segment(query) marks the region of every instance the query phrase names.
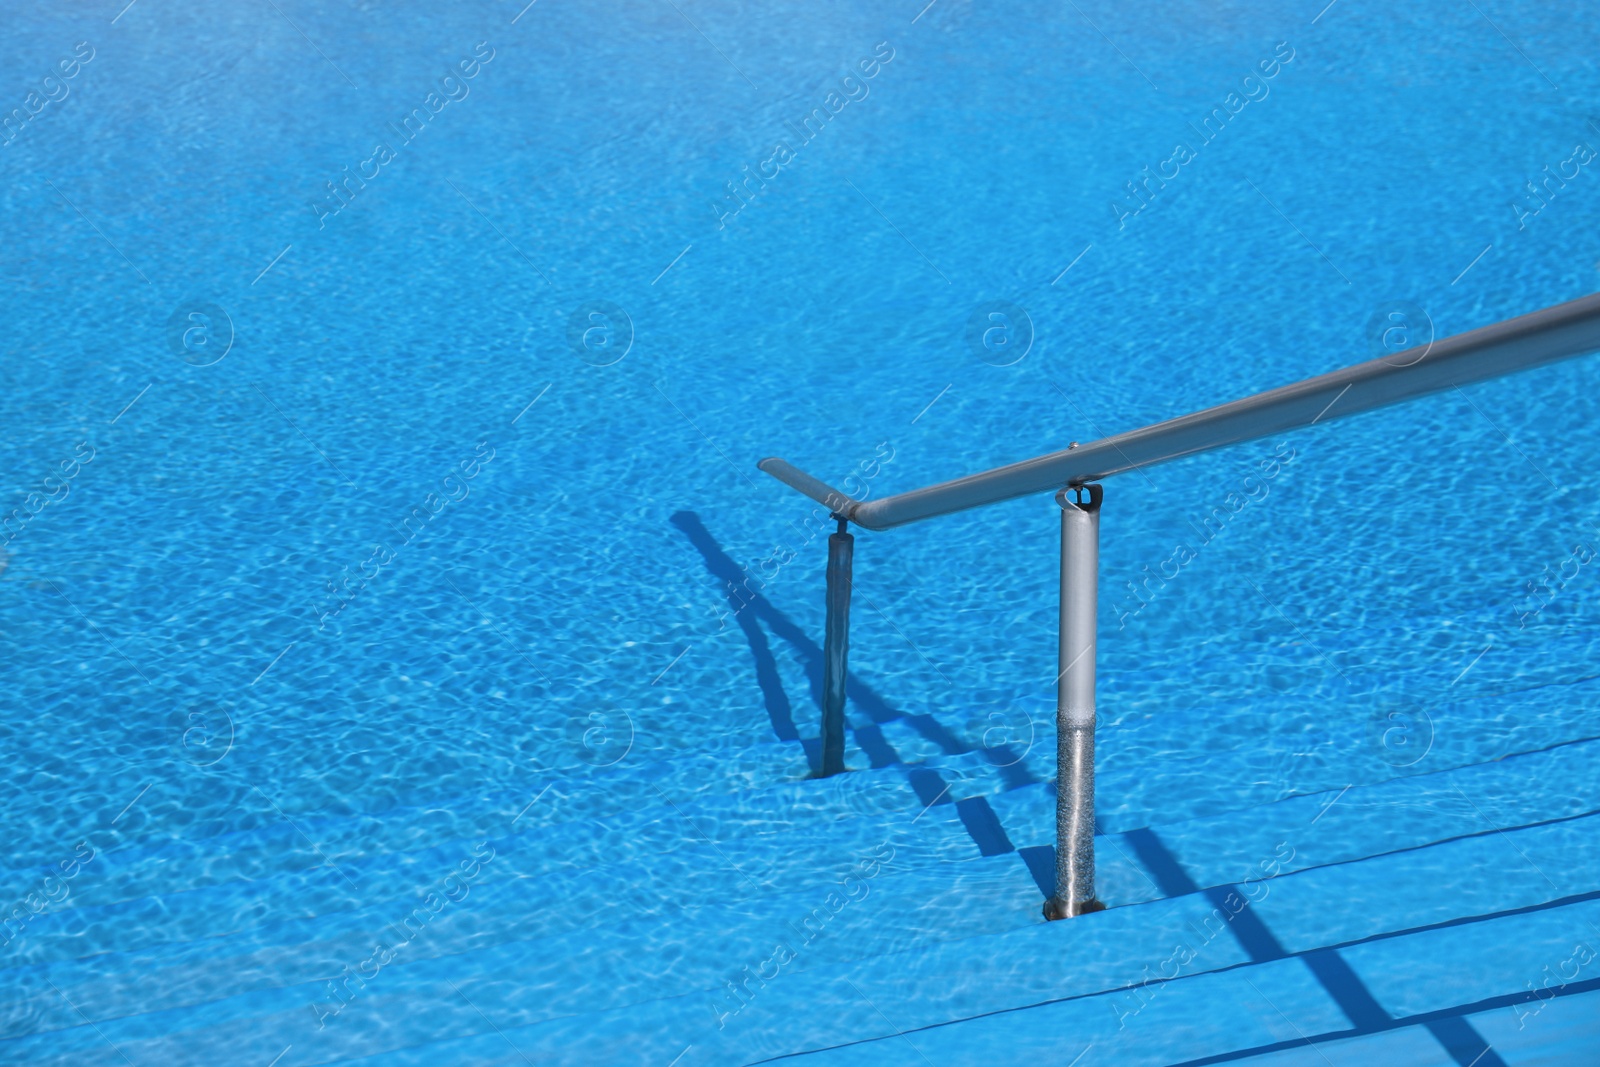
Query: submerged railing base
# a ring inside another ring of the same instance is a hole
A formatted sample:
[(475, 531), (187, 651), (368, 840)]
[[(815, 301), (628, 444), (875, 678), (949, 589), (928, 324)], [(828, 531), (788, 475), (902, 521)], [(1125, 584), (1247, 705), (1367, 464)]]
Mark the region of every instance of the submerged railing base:
[(1054, 896), (1045, 902), (1042, 911), (1044, 918), (1048, 921), (1070, 918), (1106, 910), (1106, 904), (1097, 900), (1069, 904)]
[(1058, 728), (1057, 832), (1056, 855), (1056, 893), (1044, 903), (1043, 915), (1050, 920), (1072, 917), (1104, 909), (1105, 905), (1097, 899), (1094, 887), (1094, 729), (1092, 725)]

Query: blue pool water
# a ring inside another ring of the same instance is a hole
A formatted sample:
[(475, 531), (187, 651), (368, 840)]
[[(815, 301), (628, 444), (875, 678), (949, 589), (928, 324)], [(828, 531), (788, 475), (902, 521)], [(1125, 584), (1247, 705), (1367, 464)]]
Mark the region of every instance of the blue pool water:
[[(0, 377), (0, 639), (5, 741), (1, 1061), (36, 1064), (746, 1063), (784, 1055), (837, 1063), (1461, 1063), (1596, 1063), (1596, 791), (1600, 361), (1589, 358), (1108, 481), (1103, 519), (1099, 673), (1100, 916), (1045, 926), (1038, 917), (1051, 866), (1057, 507), (1045, 496), (857, 539), (848, 764), (842, 779), (807, 781), (815, 750), (824, 553), (810, 504), (754, 469), (775, 454), (850, 490), (878, 497), (1121, 431), (1383, 354), (1386, 326), (1442, 337), (1593, 292), (1600, 280), (1600, 34), (1588, 5), (1308, 3), (814, 4), (494, 2), (410, 6), (97, 0), (70, 13), (10, 5), (0, 18), (0, 258), (7, 313)], [(1194, 932), (1228, 885), (1252, 890), (1250, 910), (1214, 939)]]

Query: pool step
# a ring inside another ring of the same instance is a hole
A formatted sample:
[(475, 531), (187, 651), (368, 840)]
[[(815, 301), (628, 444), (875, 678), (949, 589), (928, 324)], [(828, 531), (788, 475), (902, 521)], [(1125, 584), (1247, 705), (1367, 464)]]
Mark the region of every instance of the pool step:
[[(662, 1002), (659, 995), (667, 985), (700, 987), (702, 1000), (712, 1001), (708, 989), (746, 965), (755, 968), (768, 959), (771, 951), (764, 943), (791, 922), (828, 903), (824, 894), (790, 893), (760, 900), (764, 906), (742, 913), (737, 908), (704, 908), (699, 919), (692, 912), (652, 913), (647, 902), (637, 909), (626, 908), (626, 886), (622, 886), (609, 923), (565, 942), (559, 937), (485, 945), (470, 935), (474, 910), (488, 905), (487, 899), (456, 915), (445, 915), (428, 936), (438, 935), (442, 952), (471, 951), (475, 971), (515, 978), (514, 982), (462, 984), (461, 992), (496, 1020), (495, 1026), (556, 1026), (556, 1020), (534, 1021), (529, 1015), (583, 1011), (583, 999), (563, 1007), (575, 984), (598, 989), (619, 1003), (613, 1010), (633, 1012), (644, 1018), (698, 994), (686, 994)], [(912, 874), (879, 875), (867, 896), (828, 920), (828, 935), (809, 946), (791, 971), (762, 992), (760, 1000), (813, 972), (858, 975), (862, 957), (877, 954), (922, 966), (967, 945), (977, 956), (947, 970), (965, 972), (985, 960), (1006, 959), (1026, 947), (1031, 932), (1048, 939), (1064, 936), (1050, 931), (1087, 930), (1109, 917), (1139, 912), (1138, 929), (1163, 927), (1147, 909), (1187, 901), (1192, 908), (1198, 893), (1121, 908), (1074, 923), (1039, 925), (1035, 917), (1039, 895), (1019, 857), (1007, 855), (958, 862)], [(213, 975), (190, 960), (175, 968), (173, 977), (192, 972), (191, 983), (178, 998), (192, 1001), (167, 1012), (119, 1017), (120, 1009), (149, 1006), (148, 995), (127, 987), (128, 1003), (112, 987), (127, 983), (113, 981), (98, 994), (84, 995), (97, 982), (78, 983), (59, 972), (57, 985), (105, 1028), (127, 1027), (131, 1036), (152, 1025), (158, 1030), (213, 1026), (221, 1015), (244, 1027), (242, 1020), (264, 1014), (293, 1019), (295, 1006), (314, 1022), (310, 1006), (317, 995), (317, 982), (280, 990), (266, 989), (227, 997), (226, 966)], [(1256, 815), (1275, 815), (1276, 826), (1257, 835), (1260, 840), (1300, 827), (1293, 865), (1304, 848), (1315, 857), (1371, 847), (1372, 843), (1399, 845), (1407, 838), (1392, 826), (1370, 831), (1368, 813), (1407, 799), (1397, 791), (1389, 798), (1362, 796), (1367, 788), (1396, 791), (1428, 780), (1415, 778), (1374, 787), (1357, 787), (1336, 798), (1298, 798)], [(1592, 752), (1579, 745), (1433, 777), (1429, 790), (1412, 798), (1411, 808), (1423, 816), (1431, 809), (1424, 798), (1450, 795), (1449, 777), (1471, 774), (1473, 779), (1456, 784), (1469, 795), (1488, 789), (1511, 791), (1582, 769)], [(383, 1005), (417, 1002), (403, 1011), (424, 1026), (442, 974), (452, 973), (456, 964), (449, 957), (392, 966), (393, 983), (375, 981), (371, 998), (360, 998), (328, 1030), (341, 1029), (346, 1019), (359, 1018), (356, 1008), (373, 1009), (367, 1017), (399, 1018)], [(1174, 865), (1180, 849), (1207, 851), (1207, 840), (1228, 840), (1227, 820), (1216, 819), (1144, 832), (1160, 843)], [(1564, 817), (1571, 812), (1571, 793), (1532, 790), (1521, 813), (1547, 819)], [(1452, 808), (1421, 819), (1410, 840), (1426, 840), (1432, 834), (1464, 829), (1468, 814)], [(1249, 847), (1240, 847), (1230, 859), (1219, 858), (1214, 874), (1239, 878), (1242, 871), (1261, 875), (1260, 863), (1283, 850), (1253, 857)], [(292, 977), (264, 960), (243, 958), (230, 964), (247, 981)], [(1340, 867), (1321, 867), (1271, 881), (1273, 895), (1257, 906), (1267, 910), (1297, 878), (1332, 879)], [(34, 1026), (83, 1029), (58, 1001), (52, 1013), (43, 1000)], [(1399, 857), (1425, 855), (1470, 841), (1501, 840), (1500, 835), (1488, 834), (1360, 863), (1405, 865)], [(1139, 853), (1148, 863), (1150, 843), (1134, 834), (1102, 841), (1102, 855), (1112, 855), (1106, 845)], [(100, 960), (108, 974), (152, 973), (129, 956)], [(573, 959), (587, 959), (598, 972), (586, 983), (573, 983), (569, 970)], [(931, 925), (960, 940), (930, 946), (913, 932)], [(960, 833), (943, 803), (917, 821), (940, 819), (947, 834)], [(328, 973), (337, 970), (352, 946), (340, 944), (327, 953)], [(1009, 933), (969, 936), (991, 920), (1013, 927)], [(1553, 834), (1560, 828), (1584, 824), (1582, 819), (1513, 832)], [(1263, 821), (1259, 818), (1235, 818), (1234, 834), (1248, 840), (1246, 827)], [(1394, 874), (1364, 871), (1352, 884), (1365, 885)], [(1152, 883), (1172, 876), (1157, 861), (1149, 873)], [(1023, 969), (1031, 973), (1056, 970), (1032, 959)], [(287, 947), (278, 954), (290, 965), (301, 951)], [(40, 1033), (21, 1042), (42, 1041), (52, 1034)], [(1295, 918), (1295, 930), (1311, 924), (1306, 918)], [(365, 958), (366, 945), (360, 945), (354, 960)], [(986, 947), (989, 940), (1022, 938)], [(710, 1008), (701, 1003), (699, 1010), (712, 1019)], [(58, 1037), (73, 1030), (51, 1030)], [(227, 999), (203, 1001), (206, 995)], [(977, 925), (962, 925), (974, 916)], [(1122, 943), (1120, 933), (1109, 945)]]
[[(866, 820), (924, 806), (911, 782), (935, 773), (925, 768), (892, 768), (818, 782), (790, 783), (680, 805), (658, 792), (656, 806), (603, 819), (565, 819), (559, 792), (525, 805), (522, 817), (514, 808), (492, 811), (493, 819), (475, 823), (438, 809), (401, 812), (413, 819), (298, 819), (195, 842), (167, 841), (142, 848), (102, 849), (69, 884), (71, 897), (32, 922), (11, 947), (8, 961), (53, 959), (132, 947), (113, 939), (135, 928), (145, 937), (184, 940), (183, 912), (197, 912), (200, 925), (217, 934), (249, 928), (257, 923), (348, 909), (352, 903), (416, 897), (418, 887), (451, 868), (480, 841), (494, 841), (503, 855), (488, 877), (572, 877), (614, 864), (616, 855), (628, 856), (628, 869), (644, 863), (695, 870), (723, 865), (717, 850), (734, 851), (763, 883), (833, 877), (823, 855), (847, 855)], [(161, 925), (107, 919), (151, 900), (167, 917)], [(960, 837), (928, 848), (971, 850), (970, 840)], [(966, 789), (959, 764), (944, 768), (951, 784)], [(60, 952), (46, 947), (52, 936), (66, 945)], [(32, 871), (21, 881), (37, 883), (43, 872)], [(102, 931), (99, 937), (78, 933), (79, 927)]]
[[(1600, 902), (1585, 888), (1600, 871), (1593, 859), (1552, 887), (1521, 856), (1542, 867), (1600, 845), (1600, 825), (1495, 834), (1405, 855), (1285, 875), (1252, 890), (1259, 901), (1228, 921), (1226, 900), (1200, 893), (1099, 913), (1080, 929), (1059, 923), (928, 946), (909, 952), (780, 974), (770, 983), (751, 982), (743, 1005), (726, 987), (575, 1016), (522, 1024), (534, 1002), (507, 976), (459, 983), (459, 997), (446, 1006), (440, 981), (418, 984), (418, 1009), (433, 989), (439, 1014), (411, 1031), (418, 1035), (452, 1028), (455, 1037), (348, 1062), (399, 1064), (475, 1062), (462, 1046), (498, 1056), (507, 1040), (535, 1062), (571, 1064), (639, 1061), (668, 1063), (692, 1046), (682, 1064), (738, 1064), (826, 1049), (857, 1048), (853, 1063), (890, 1062), (900, 1034), (923, 1032), (921, 1047), (934, 1063), (1033, 1063), (1044, 1045), (1064, 1064), (1091, 1042), (1102, 1046), (1090, 1064), (1161, 1063), (1285, 1042), (1296, 1034), (1333, 1034), (1497, 1000), (1510, 1002), (1573, 957), (1575, 943), (1595, 944)], [(1248, 1027), (1224, 1009), (1213, 1027), (1192, 1019), (1247, 988), (1253, 981), (1263, 1003)], [(371, 1025), (338, 1049), (372, 1049), (377, 1019), (404, 1014), (374, 1002)], [(1373, 930), (1372, 913), (1399, 900), (1404, 906), (1392, 929)], [(1472, 892), (1465, 884), (1484, 868), (1509, 872), (1503, 883)], [(317, 1046), (309, 1062), (347, 1062)], [(1171, 962), (1180, 944), (1195, 952), (1186, 966)], [(1307, 933), (1284, 936), (1306, 917), (1318, 920)], [(1142, 984), (1166, 971), (1181, 975), (1175, 983)], [(1272, 1004), (1285, 1009), (1284, 1025), (1272, 1026)], [(1350, 887), (1371, 887), (1371, 896), (1350, 899)]]
[[(459, 838), (415, 851), (341, 855), (337, 868), (286, 824), (263, 844), (245, 834), (257, 852), (249, 864), (200, 846), (169, 846), (124, 865), (116, 852), (104, 855), (66, 908), (33, 921), (13, 949), (13, 961), (45, 962), (115, 951), (153, 952), (162, 944), (231, 934), (245, 944), (288, 936), (324, 916), (360, 923), (366, 912), (417, 898), (417, 888), (470, 856), (478, 841), (492, 840), (502, 857), (485, 876), (491, 884), (511, 876), (549, 880), (548, 898), (575, 902), (557, 913), (564, 919), (589, 912), (581, 906), (589, 894), (613, 884), (631, 884), (654, 901), (698, 900), (697, 874), (735, 864), (745, 876), (720, 898), (737, 899), (747, 891), (825, 883), (841, 875), (879, 838), (875, 818), (856, 813), (875, 806), (882, 815), (915, 810), (921, 803), (915, 775), (930, 775), (921, 793), (949, 803), (972, 784), (964, 779), (940, 783), (923, 768), (841, 778), (774, 788), (734, 799), (714, 798), (688, 809), (666, 806), (619, 823), (564, 822), (511, 836)], [(1475, 796), (1509, 798), (1469, 807), (1460, 794), (1435, 783), (1455, 778), (1436, 775), (1347, 790), (1328, 796), (1294, 798), (1260, 810), (1273, 815), (1250, 824), (1257, 833), (1238, 834), (1239, 821), (1223, 815), (1190, 822), (1179, 846), (1216, 870), (1202, 885), (1247, 876), (1228, 869), (1223, 857), (1271, 854), (1264, 828), (1316, 808), (1331, 828), (1359, 809), (1405, 804), (1415, 809), (1407, 818), (1426, 818), (1432, 840), (1468, 831), (1486, 817), (1508, 826), (1526, 821), (1521, 811), (1567, 812), (1586, 791), (1562, 792), (1585, 780), (1587, 746), (1566, 745), (1523, 759), (1553, 768), (1526, 787), (1468, 785)], [(921, 866), (1011, 847), (1049, 847), (1053, 838), (1053, 791), (1040, 785), (982, 798), (980, 793), (957, 804), (960, 819), (924, 819), (927, 835), (901, 847), (899, 866)], [(1101, 848), (1103, 874), (1135, 855), (1119, 836), (1109, 836)], [(1496, 778), (1495, 767), (1523, 764), (1488, 764), (1460, 772), (1463, 783)], [(1362, 844), (1369, 855), (1416, 836), (1398, 832)], [(1123, 878), (1108, 897), (1114, 904), (1136, 899), (1137, 883)], [(841, 799), (845, 808), (828, 821), (815, 817), (830, 810), (807, 792)], [(635, 861), (615, 869), (604, 861), (623, 840)], [(998, 820), (997, 845), (972, 837), (990, 820)], [(783, 828), (781, 833), (730, 835), (754, 827)], [(167, 890), (154, 898), (140, 891), (159, 886)], [(1359, 827), (1383, 826), (1381, 821), (1357, 821)], [(296, 824), (321, 837), (316, 824)], [(641, 866), (640, 852), (658, 857)], [(185, 891), (187, 871), (197, 872)], [(842, 795), (841, 782), (856, 788)]]
[[(799, 1067), (992, 1063), (997, 1065), (1072, 1061), (1076, 1067), (1156, 1067), (1255, 1054), (1254, 1067), (1373, 1063), (1447, 1067), (1465, 1062), (1576, 1064), (1589, 1062), (1600, 1045), (1600, 987), (1579, 962), (1587, 956), (1578, 946), (1595, 946), (1600, 901), (1589, 900), (1381, 937), (1341, 948), (1156, 982), (1134, 990), (1063, 999), (885, 1036), (880, 1018), (876, 1036), (785, 1060)], [(486, 1058), (503, 1056), (507, 1038), (476, 1041)], [(445, 1055), (410, 1062), (473, 1062)], [(857, 997), (853, 1022), (866, 1021)]]
[[(1118, 830), (1145, 824), (1156, 811), (1165, 820), (1241, 810), (1288, 796), (1485, 761), (1594, 734), (1589, 708), (1600, 695), (1600, 679), (1585, 677), (1599, 650), (1580, 635), (1551, 638), (1540, 654), (1570, 680), (1551, 682), (1550, 668), (1526, 679), (1506, 678), (1487, 689), (1461, 688), (1459, 698), (1429, 706), (1425, 756), (1411, 764), (1411, 753), (1383, 745), (1387, 704), (1337, 704), (1331, 717), (1328, 693), (1284, 693), (1249, 701), (1209, 702), (1120, 715), (1114, 701), (1105, 702), (1099, 748), (1099, 815), (1103, 829)], [(337, 840), (330, 849), (309, 823), (353, 826), (349, 838), (358, 841), (395, 832), (416, 838), (416, 825), (454, 820), (473, 829), (521, 808), (553, 781), (565, 795), (558, 819), (601, 818), (660, 804), (664, 795), (678, 805), (777, 783), (800, 784), (808, 768), (799, 743), (774, 741), (765, 723), (701, 738), (695, 749), (658, 760), (626, 759), (606, 768), (591, 767), (568, 753), (556, 774), (527, 773), (512, 765), (477, 780), (472, 791), (444, 790), (425, 780), (401, 789), (384, 774), (372, 774), (376, 792), (344, 798), (333, 808), (322, 793), (262, 792), (253, 784), (275, 777), (245, 761), (243, 749), (208, 772), (176, 761), (150, 770), (64, 828), (47, 824), (31, 827), (7, 851), (12, 870), (0, 872), (0, 885), (17, 885), (19, 895), (46, 868), (70, 854), (73, 841), (108, 835), (121, 807), (138, 797), (118, 829), (123, 846), (151, 847), (180, 838), (191, 843), (296, 821), (331, 856), (344, 851)], [(957, 772), (975, 791), (1000, 792), (1053, 777), (1052, 727), (1047, 710), (1036, 713), (1031, 745), (1018, 742), (1012, 751), (944, 751), (983, 744), (986, 734), (964, 739), (932, 717), (911, 713), (874, 725), (853, 705), (848, 763), (862, 769), (897, 759)], [(64, 810), (81, 791), (67, 776), (30, 794), (29, 803), (49, 806), (55, 788)], [(1147, 774), (1151, 760), (1161, 760), (1167, 774)], [(544, 819), (546, 810), (536, 807), (526, 818)]]
[[(651, 852), (676, 848), (702, 834), (713, 838), (785, 830), (803, 822), (912, 808), (924, 799), (905, 785), (912, 768), (891, 766), (846, 775), (823, 783), (791, 780), (688, 800), (708, 770), (697, 754), (672, 763), (632, 769), (614, 780), (601, 776), (531, 784), (526, 791), (454, 798), (440, 803), (368, 814), (321, 814), (281, 808), (267, 796), (240, 786), (230, 800), (230, 822), (241, 829), (209, 833), (203, 823), (176, 840), (139, 821), (140, 806), (121, 830), (109, 827), (87, 839), (109, 845), (94, 878), (79, 878), (65, 907), (135, 898), (157, 888), (166, 893), (242, 879), (271, 879), (278, 871), (304, 872), (331, 862), (346, 866), (377, 852), (421, 851), (458, 841), (497, 837), (507, 824), (551, 834), (551, 861), (571, 867), (601, 863), (608, 838)], [(1585, 705), (1600, 693), (1599, 682), (1534, 690), (1437, 709), (1430, 729), (1436, 746), (1412, 766), (1394, 767), (1367, 733), (1338, 744), (1327, 737), (1290, 762), (1260, 753), (1286, 747), (1250, 742), (1225, 751), (1197, 748), (1189, 730), (1222, 718), (1208, 709), (1174, 715), (1168, 724), (1106, 729), (1100, 748), (1099, 811), (1102, 830), (1123, 830), (1144, 824), (1153, 809), (1181, 818), (1232, 811), (1245, 799), (1257, 806), (1295, 793), (1324, 791), (1457, 765), (1474, 754), (1486, 759), (1504, 755), (1513, 736), (1526, 747), (1573, 740), (1594, 730)], [(967, 752), (926, 762), (959, 795), (1036, 796), (1048, 771), (1045, 745), (1039, 744), (1010, 767), (994, 752)], [(766, 742), (745, 752), (770, 770), (793, 756), (793, 746)], [(35, 887), (46, 868), (8, 871), (3, 880), (19, 896)], [(1148, 759), (1163, 759), (1170, 784), (1153, 794), (1141, 769)], [(1461, 750), (1446, 761), (1445, 736), (1486, 736), (1480, 752)], [(154, 790), (138, 805), (181, 810), (185, 798)], [(1036, 805), (1021, 827), (1049, 827), (1054, 819), (1048, 803)]]
[[(522, 971), (503, 970), (493, 979), (458, 981), (445, 970), (395, 976), (398, 987), (368, 991), (318, 1031), (291, 996), (273, 1005), (254, 999), (267, 1013), (251, 1020), (247, 1004), (211, 1004), (206, 1027), (192, 1013), (107, 1021), (100, 1028), (135, 1062), (153, 1062), (181, 1047), (186, 1054), (273, 1056), (289, 1045), (301, 1051), (290, 1063), (324, 1063), (387, 1045), (396, 1055), (357, 1062), (472, 1064), (503, 1033), (536, 1063), (668, 1062), (690, 1045), (698, 1051), (690, 1063), (743, 1063), (774, 1055), (862, 1042), (882, 1056), (888, 1047), (870, 1041), (934, 1027), (932, 1041), (966, 1021), (1064, 1001), (1118, 1035), (1125, 1027), (1170, 1035), (1165, 1009), (1217, 994), (1174, 983), (1133, 988), (1162, 969), (1178, 940), (1199, 946), (1184, 981), (1259, 967), (1254, 983), (1294, 1011), (1294, 1024), (1312, 1034), (1350, 1028), (1338, 1014), (1367, 1001), (1328, 989), (1328, 976), (1353, 971), (1369, 999), (1399, 1018), (1519, 992), (1521, 959), (1501, 952), (1506, 934), (1488, 927), (1463, 940), (1425, 936), (1518, 917), (1504, 895), (1487, 911), (1415, 899), (1405, 928), (1361, 939), (1360, 928), (1333, 930), (1279, 946), (1283, 959), (1256, 960), (1220, 918), (1218, 904), (1198, 895), (1102, 913), (1092, 934), (1052, 924), (861, 962), (782, 974), (771, 984), (751, 983), (752, 997), (736, 1012), (732, 993), (716, 990), (517, 1026), (548, 990), (528, 988)], [(1526, 973), (1538, 978), (1542, 963), (1556, 964), (1570, 956), (1570, 940), (1597, 918), (1592, 893), (1584, 901), (1527, 905), (1527, 914), (1552, 916), (1531, 927), (1518, 924), (1511, 934), (1532, 959)], [(1273, 930), (1268, 907), (1281, 892), (1294, 909), (1326, 908), (1329, 886), (1297, 885), (1290, 874), (1259, 898), (1260, 917)], [(49, 1048), (90, 1054), (99, 1035), (82, 1026), (58, 1034)], [(1261, 1043), (1256, 1031), (1222, 1033), (1218, 1051)], [(1428, 1001), (1418, 1004), (1406, 980), (1419, 984), (1419, 969), (1430, 979)], [(1331, 932), (1343, 963), (1318, 954)], [(1430, 971), (1443, 954), (1455, 986)], [(1359, 872), (1358, 881), (1399, 873), (1392, 868)], [(1121, 1050), (1103, 1063), (1147, 1062)], [(1423, 865), (1424, 882), (1437, 885), (1436, 868)], [(496, 962), (480, 957), (472, 962), (480, 974)], [(1418, 884), (1415, 870), (1398, 887), (1403, 892)], [(1077, 1029), (1056, 1031), (1062, 1042), (1080, 1036)], [(20, 1056), (35, 1050), (23, 1041), (11, 1045)], [(522, 965), (538, 967), (537, 953), (528, 952)]]

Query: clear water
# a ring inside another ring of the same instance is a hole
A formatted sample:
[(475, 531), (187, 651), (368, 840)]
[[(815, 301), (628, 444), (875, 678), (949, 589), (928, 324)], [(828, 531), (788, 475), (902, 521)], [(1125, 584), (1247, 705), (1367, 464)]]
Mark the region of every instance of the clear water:
[[(824, 549), (802, 530), (811, 506), (753, 467), (777, 454), (832, 482), (880, 496), (1121, 431), (1378, 355), (1371, 323), (1402, 307), (1410, 328), (1444, 336), (1590, 293), (1600, 281), (1600, 161), (1577, 167), (1577, 145), (1600, 147), (1594, 12), (1526, 2), (1402, 9), (1372, 2), (1131, 5), (745, 4), (173, 5), (144, 0), (68, 12), (9, 5), (0, 24), (0, 114), (25, 114), (0, 133), (0, 262), (6, 302), (0, 429), (6, 535), (0, 574), (5, 901), (20, 901), (80, 857), (61, 899), (9, 939), (0, 962), (10, 1059), (24, 1063), (261, 1061), (500, 1062), (507, 1044), (416, 1047), (457, 1027), (549, 1025), (541, 1056), (637, 1063), (644, 1044), (583, 1045), (610, 1009), (667, 1061), (711, 1022), (648, 1014), (653, 989), (705, 989), (772, 952), (716, 918), (842, 878), (891, 826), (919, 864), (969, 858), (973, 840), (905, 829), (919, 804), (862, 786), (924, 766), (993, 805), (1017, 846), (1048, 844), (1056, 509), (1046, 497), (857, 539), (850, 764), (865, 774), (808, 785)], [(1600, 615), (1596, 486), (1599, 362), (1589, 358), (1108, 483), (1102, 542), (1100, 820), (1107, 833), (1241, 812), (1288, 797), (1436, 772), (1588, 737)], [(380, 930), (467, 869), (473, 891), (337, 1025), (311, 1026), (320, 981), (368, 958)], [(867, 957), (957, 937), (962, 900), (938, 899), (846, 952)], [(1032, 922), (1039, 897), (973, 885), (991, 932)], [(1106, 859), (1104, 895), (1115, 905), (1152, 897), (1148, 877)], [(1025, 310), (1029, 329), (973, 343), (997, 305)], [(725, 585), (745, 567), (763, 605), (730, 618)], [(1535, 213), (1525, 183), (1579, 170)], [(1138, 211), (1126, 184), (1173, 168)], [(815, 108), (838, 111), (809, 142), (795, 131)], [(738, 202), (725, 184), (782, 168)], [(780, 1014), (740, 1025), (769, 1037), (790, 1025)]]

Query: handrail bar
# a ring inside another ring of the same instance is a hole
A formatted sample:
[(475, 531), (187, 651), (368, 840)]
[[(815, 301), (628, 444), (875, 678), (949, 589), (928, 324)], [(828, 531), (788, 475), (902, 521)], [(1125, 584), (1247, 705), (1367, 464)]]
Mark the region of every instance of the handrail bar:
[(854, 500), (778, 457), (763, 459), (759, 468), (846, 519), (868, 529), (880, 531), (921, 520), (1092, 481), (1284, 431), (1361, 413), (1461, 385), (1487, 380), (1600, 349), (1600, 297), (1597, 293), (1400, 352), (1090, 443), (873, 501)]

